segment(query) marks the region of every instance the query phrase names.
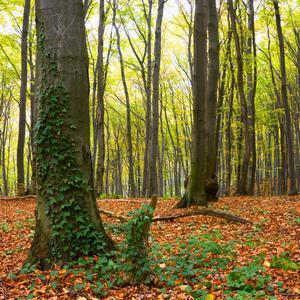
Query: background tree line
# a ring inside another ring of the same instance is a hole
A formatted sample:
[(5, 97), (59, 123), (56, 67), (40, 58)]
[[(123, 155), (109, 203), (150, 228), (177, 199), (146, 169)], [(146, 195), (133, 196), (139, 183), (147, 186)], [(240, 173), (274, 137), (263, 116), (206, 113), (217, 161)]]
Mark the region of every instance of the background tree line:
[[(183, 182), (191, 172), (193, 92), (192, 94), (194, 61), (193, 52), (193, 27), (194, 1), (169, 2), (148, 0), (142, 1), (84, 1), (89, 59), (91, 135), (93, 173), (97, 194), (107, 194), (137, 196), (148, 196), (155, 193), (160, 195), (179, 196), (183, 193)], [(245, 194), (275, 195), (288, 193), (295, 194), (300, 188), (300, 130), (300, 12), (299, 3), (292, 1), (217, 1), (217, 12), (220, 62), (216, 104), (210, 108), (213, 122), (210, 127), (215, 132), (206, 132), (209, 141), (215, 143), (207, 147), (213, 154), (220, 195)], [(35, 193), (35, 146), (33, 142), (33, 130), (37, 117), (36, 79), (35, 66), (40, 58), (36, 56), (35, 10), (33, 0), (1, 2), (0, 23), (2, 28), (0, 36), (0, 149), (1, 191), (3, 195), (18, 193), (23, 194), (25, 190)]]

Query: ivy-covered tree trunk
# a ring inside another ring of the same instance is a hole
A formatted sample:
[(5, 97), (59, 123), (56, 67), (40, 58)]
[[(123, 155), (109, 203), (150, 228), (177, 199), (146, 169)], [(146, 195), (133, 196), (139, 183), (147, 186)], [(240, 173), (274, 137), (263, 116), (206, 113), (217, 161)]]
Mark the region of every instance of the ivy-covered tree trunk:
[(207, 19), (208, 9), (206, 0), (196, 0), (195, 5), (194, 38), (194, 59), (193, 82), (193, 125), (192, 148), (191, 173), (188, 182), (186, 191), (182, 199), (178, 202), (177, 207), (182, 208), (191, 206), (192, 204), (201, 205), (207, 205), (204, 189), (205, 177), (206, 154), (205, 131), (205, 105), (207, 94), (207, 24)]
[(36, 134), (38, 195), (36, 213), (36, 227), (35, 234), (27, 261), (30, 265), (34, 263), (41, 268), (46, 268), (54, 264), (63, 264), (82, 255), (101, 254), (113, 245), (105, 233), (96, 204), (93, 188), (93, 182), (90, 149), (88, 62), (85, 33), (83, 3), (79, 0), (36, 0), (36, 9), (39, 64), (39, 115)]

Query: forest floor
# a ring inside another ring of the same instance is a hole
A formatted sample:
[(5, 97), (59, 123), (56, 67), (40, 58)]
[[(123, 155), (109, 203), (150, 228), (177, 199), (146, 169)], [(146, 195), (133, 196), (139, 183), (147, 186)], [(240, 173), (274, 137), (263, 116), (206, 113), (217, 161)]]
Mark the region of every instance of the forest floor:
[[(239, 197), (223, 198), (212, 204), (212, 208), (230, 212), (253, 221), (254, 225), (244, 225), (209, 216), (195, 216), (169, 221), (156, 222), (152, 224), (150, 243), (152, 256), (157, 258), (156, 274), (150, 285), (142, 285), (117, 287), (105, 282), (101, 299), (226, 299), (300, 299), (300, 196), (295, 197)], [(23, 200), (0, 199), (0, 299), (100, 299), (93, 293), (91, 282), (86, 282), (82, 270), (72, 273), (65, 269), (58, 269), (47, 272), (36, 271), (29, 274), (20, 274), (20, 270), (29, 248), (34, 232), (34, 218), (35, 198)], [(129, 211), (141, 207), (142, 201), (121, 201), (115, 200), (98, 200), (99, 208), (126, 215)], [(122, 225), (117, 218), (103, 216), (103, 221), (109, 233), (117, 243), (123, 238)], [(183, 210), (173, 209), (176, 200), (159, 200), (154, 216), (170, 215)]]

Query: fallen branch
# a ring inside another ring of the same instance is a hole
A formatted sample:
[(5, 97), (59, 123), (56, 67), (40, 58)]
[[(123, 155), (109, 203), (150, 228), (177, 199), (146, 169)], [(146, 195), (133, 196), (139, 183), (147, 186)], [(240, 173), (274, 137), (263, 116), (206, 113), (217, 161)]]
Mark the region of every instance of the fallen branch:
[[(99, 212), (110, 217), (116, 218), (120, 220), (122, 222), (127, 222), (130, 218), (128, 216), (124, 216), (118, 213), (116, 213), (102, 209), (99, 208)], [(158, 200), (157, 196), (153, 196), (151, 200), (151, 201), (144, 202), (147, 204), (148, 203), (155, 211), (156, 205), (157, 207)]]
[(133, 203), (146, 204), (150, 204), (150, 200), (139, 200), (123, 199), (97, 199), (98, 202), (118, 202)]
[[(199, 215), (213, 216), (219, 218), (225, 219), (229, 221), (235, 222), (243, 224), (253, 224), (253, 222), (244, 218), (242, 218), (238, 216), (223, 212), (210, 209), (208, 209), (202, 208), (204, 209), (199, 209), (178, 214), (173, 215), (163, 216), (153, 217), (152, 222), (164, 221), (168, 221), (168, 220), (172, 221), (175, 219)], [(122, 222), (126, 222), (130, 219), (128, 217), (115, 213), (101, 209), (99, 209), (100, 213), (102, 213), (108, 216), (119, 219)]]
[(253, 222), (244, 218), (228, 213), (223, 212), (210, 209), (202, 208), (204, 209), (198, 209), (177, 214), (173, 215), (163, 216), (153, 217), (153, 222), (161, 221), (174, 220), (174, 219), (186, 217), (199, 215), (212, 216), (219, 218), (225, 219), (231, 221), (244, 224), (253, 224)]
[(3, 200), (8, 201), (6, 200), (10, 201), (19, 200), (34, 199), (35, 201), (36, 197), (35, 195), (26, 195), (28, 196), (23, 196), (7, 197), (0, 197), (0, 201)]
[(127, 222), (130, 218), (117, 213), (113, 213), (113, 212), (102, 209), (99, 208), (99, 212), (110, 217), (116, 218), (118, 219), (122, 222)]

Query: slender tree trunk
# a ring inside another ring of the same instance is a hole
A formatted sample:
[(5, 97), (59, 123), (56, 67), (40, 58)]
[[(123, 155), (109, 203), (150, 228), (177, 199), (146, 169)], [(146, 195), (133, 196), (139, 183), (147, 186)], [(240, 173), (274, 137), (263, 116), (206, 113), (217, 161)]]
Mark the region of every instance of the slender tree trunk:
[[(88, 17), (87, 16), (88, 11), (90, 6), (92, 2), (92, 0), (83, 0), (84, 14), (84, 18)], [(99, 0), (101, 1), (103, 0)]]
[(207, 101), (206, 105), (207, 109), (206, 118), (206, 134), (207, 154), (205, 188), (207, 201), (214, 201), (218, 200), (217, 194), (218, 188), (218, 184), (216, 174), (216, 163), (217, 159), (216, 152), (216, 138), (217, 134), (216, 129), (217, 94), (219, 74), (219, 46), (218, 23), (216, 4), (215, 0), (210, 0), (208, 3), (208, 23), (209, 45), (209, 52), (208, 75)]
[(103, 51), (104, 41), (105, 19), (105, 7), (104, 0), (100, 0), (99, 5), (99, 16), (98, 39), (98, 47), (97, 70), (98, 77), (97, 94), (97, 108), (96, 135), (98, 142), (98, 153), (97, 176), (97, 193), (102, 194), (104, 190), (103, 181), (104, 174), (105, 168), (105, 148), (104, 125), (104, 92), (105, 94), (104, 85), (104, 72)]
[(153, 83), (152, 108), (151, 136), (150, 158), (149, 186), (149, 196), (157, 195), (158, 191), (157, 163), (158, 143), (159, 112), (159, 95), (160, 97), (159, 88), (160, 75), (161, 53), (161, 47), (162, 25), (164, 6), (165, 0), (159, 0), (158, 5), (158, 11), (157, 15), (155, 35), (154, 56)]
[(227, 76), (228, 63), (230, 51), (231, 39), (232, 35), (231, 30), (229, 30), (228, 35), (228, 40), (227, 42), (226, 51), (222, 68), (222, 74), (220, 82), (220, 86), (219, 88), (218, 95), (216, 123), (216, 127), (215, 144), (216, 145), (215, 150), (215, 156), (218, 157), (218, 153), (219, 143), (218, 145), (221, 125), (222, 112), (225, 95), (225, 85), (227, 80)]
[(162, 101), (162, 97), (161, 95), (160, 108), (160, 122), (161, 140), (162, 140), (161, 144), (161, 148), (159, 152), (158, 163), (159, 161), (159, 169), (158, 178), (159, 176), (158, 185), (158, 194), (159, 196), (163, 196), (164, 194), (164, 178), (163, 174), (164, 166), (165, 155), (164, 157), (165, 151), (165, 137), (163, 125), (163, 120), (162, 116), (163, 112)]
[(232, 77), (231, 82), (229, 99), (229, 110), (227, 118), (226, 131), (226, 148), (227, 152), (226, 159), (226, 194), (228, 197), (231, 193), (231, 188), (232, 168), (232, 163), (231, 165), (232, 157), (232, 131), (231, 126), (233, 110), (234, 89), (234, 75), (232, 72)]
[(17, 158), (17, 190), (18, 195), (22, 195), (24, 192), (24, 155), (25, 137), (26, 115), (26, 103), (27, 81), (27, 42), (29, 22), (30, 10), (30, 0), (25, 0), (24, 6), (23, 19), (22, 31), (21, 46), (21, 84), (20, 91), (19, 114), (19, 128), (18, 135)]
[(255, 36), (254, 15), (254, 11), (253, 0), (248, 0), (248, 6), (249, 10), (248, 15), (248, 26), (249, 36), (247, 40), (247, 54), (249, 58), (249, 63), (247, 73), (247, 79), (248, 93), (247, 97), (249, 117), (249, 136), (250, 158), (250, 165), (249, 163), (250, 176), (248, 190), (248, 195), (253, 195), (254, 191), (255, 180), (256, 160), (256, 148), (255, 125), (255, 98), (257, 81), (256, 42)]
[(9, 191), (8, 184), (8, 169), (6, 163), (7, 156), (9, 160), (9, 156), (6, 153), (7, 142), (8, 136), (8, 123), (10, 116), (10, 104), (11, 98), (7, 101), (5, 101), (3, 93), (1, 94), (0, 107), (0, 111), (2, 115), (3, 121), (3, 127), (0, 131), (1, 136), (0, 137), (1, 147), (0, 151), (1, 151), (0, 155), (1, 159), (0, 163), (2, 167), (2, 172), (3, 190), (2, 192), (3, 196), (8, 196)]
[(117, 45), (120, 63), (121, 75), (124, 91), (126, 102), (126, 129), (127, 129), (126, 133), (128, 149), (128, 170), (129, 176), (128, 181), (129, 189), (128, 193), (130, 197), (135, 197), (136, 192), (135, 190), (134, 173), (133, 150), (132, 144), (131, 123), (130, 99), (127, 83), (126, 81), (125, 68), (122, 50), (121, 47), (121, 40), (118, 26), (116, 24), (116, 19), (117, 5), (116, 0), (114, 2), (114, 8), (113, 23), (116, 33), (117, 41)]
[[(280, 113), (278, 113), (278, 120), (280, 132), (280, 136), (278, 135), (280, 138), (280, 162), (279, 166), (280, 170), (278, 172), (278, 186), (279, 194), (282, 194), (281, 195), (286, 193), (286, 149), (285, 128), (284, 119)], [(269, 26), (267, 26), (268, 48), (268, 52), (267, 57), (269, 64), (270, 71), (272, 84), (273, 85), (274, 91), (276, 98), (276, 109), (282, 109), (282, 102), (280, 98), (280, 94), (276, 84), (275, 76), (274, 72), (274, 68), (272, 60), (271, 45), (271, 39), (269, 30)]]
[(107, 196), (109, 193), (109, 184), (110, 160), (111, 151), (110, 150), (110, 138), (111, 134), (110, 129), (109, 116), (107, 113), (106, 135), (106, 139), (107, 151), (106, 162), (106, 166), (105, 175), (106, 173), (105, 180), (105, 192)]
[(242, 163), (241, 168), (241, 174), (240, 179), (238, 182), (238, 187), (237, 194), (243, 195), (248, 193), (247, 189), (248, 169), (249, 169), (250, 155), (249, 133), (248, 114), (247, 103), (244, 88), (244, 84), (243, 71), (244, 67), (242, 53), (240, 37), (237, 30), (236, 26), (237, 22), (235, 9), (234, 9), (232, 0), (228, 0), (228, 8), (231, 21), (231, 26), (235, 42), (236, 53), (237, 67), (237, 86), (239, 94), (241, 105), (242, 117), (242, 121), (244, 126), (243, 130), (244, 140), (244, 147)]
[(286, 77), (285, 54), (283, 35), (281, 25), (281, 19), (279, 9), (279, 5), (277, 0), (273, 0), (274, 9), (275, 11), (276, 25), (279, 43), (280, 57), (281, 84), (281, 97), (285, 113), (286, 127), (287, 154), (288, 156), (288, 169), (290, 182), (289, 189), (289, 194), (293, 195), (297, 194), (296, 179), (295, 165), (294, 154), (293, 150), (294, 148), (291, 118), (289, 105), (288, 101), (287, 86)]
[(147, 68), (146, 91), (146, 135), (145, 146), (144, 161), (143, 176), (143, 180), (142, 195), (147, 197), (149, 186), (148, 188), (149, 178), (149, 167), (151, 135), (151, 91), (152, 83), (151, 85), (152, 73), (152, 28), (151, 24), (152, 20), (152, 12), (153, 0), (148, 0), (148, 10), (149, 8), (147, 19), (147, 30), (148, 34), (147, 39)]
[[(38, 107), (36, 91), (36, 86), (35, 81), (36, 83), (35, 69), (33, 57), (32, 32), (32, 28), (31, 31), (31, 36), (28, 44), (29, 56), (30, 78), (30, 107), (31, 117), (30, 132), (31, 150), (32, 154), (31, 163), (31, 179), (30, 194), (31, 194), (35, 195), (37, 191), (36, 172), (36, 148), (34, 138), (34, 132), (37, 120), (38, 112)], [(37, 56), (36, 58), (36, 62), (38, 60)]]

